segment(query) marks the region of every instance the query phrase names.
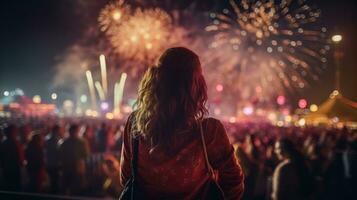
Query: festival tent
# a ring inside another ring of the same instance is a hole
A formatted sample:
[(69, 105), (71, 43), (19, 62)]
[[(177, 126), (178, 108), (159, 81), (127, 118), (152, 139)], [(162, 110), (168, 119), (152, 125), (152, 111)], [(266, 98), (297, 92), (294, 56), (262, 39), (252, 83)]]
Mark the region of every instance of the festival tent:
[(357, 122), (357, 102), (352, 101), (344, 97), (336, 90), (330, 94), (329, 98), (322, 103), (319, 107), (318, 111), (310, 113), (309, 114), (305, 116), (306, 121), (312, 123), (329, 123), (331, 120), (341, 122)]

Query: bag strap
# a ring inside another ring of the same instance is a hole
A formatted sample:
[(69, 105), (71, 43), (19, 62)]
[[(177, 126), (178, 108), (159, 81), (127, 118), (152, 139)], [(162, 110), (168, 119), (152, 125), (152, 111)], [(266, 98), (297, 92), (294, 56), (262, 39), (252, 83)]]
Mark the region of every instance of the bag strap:
[(202, 126), (202, 121), (199, 122), (199, 123), (201, 139), (202, 144), (204, 152), (205, 161), (208, 172), (208, 173), (210, 176), (210, 177), (214, 178), (214, 172), (212, 167), (209, 161), (207, 150), (206, 143), (205, 144), (205, 139)]
[(133, 149), (132, 156), (131, 164), (132, 168), (132, 176), (134, 180), (137, 174), (137, 170), (138, 166), (137, 168), (138, 156), (138, 149), (139, 143), (138, 145), (139, 140), (138, 139), (133, 137), (132, 140), (132, 151)]
[(137, 135), (133, 133), (135, 132), (133, 124), (135, 123), (135, 117), (132, 116), (134, 115), (130, 115), (127, 123), (129, 123), (131, 124), (130, 129), (129, 139), (131, 140), (131, 148), (132, 152), (131, 163), (131, 170), (132, 180), (134, 181), (136, 177), (137, 173), (138, 152), (139, 140)]
[(132, 178), (131, 193), (131, 200), (134, 200), (135, 198), (135, 187), (136, 177), (138, 169), (137, 162), (138, 164), (138, 153), (139, 143), (139, 139), (135, 137), (132, 137), (132, 154), (131, 165), (131, 169), (132, 173), (131, 174)]

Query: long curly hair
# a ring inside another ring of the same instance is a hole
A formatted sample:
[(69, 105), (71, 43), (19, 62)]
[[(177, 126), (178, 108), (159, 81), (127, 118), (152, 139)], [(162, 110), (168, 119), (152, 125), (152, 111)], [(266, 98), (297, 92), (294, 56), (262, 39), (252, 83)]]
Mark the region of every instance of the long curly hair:
[(134, 129), (136, 134), (143, 136), (151, 140), (151, 151), (160, 146), (166, 150), (169, 148), (172, 137), (179, 132), (194, 127), (197, 121), (202, 119), (208, 112), (206, 107), (207, 95), (207, 88), (205, 80), (203, 76), (199, 57), (192, 51), (183, 47), (174, 47), (166, 50), (159, 59), (157, 64), (146, 71), (139, 85), (138, 98), (136, 104), (136, 109), (134, 113)]

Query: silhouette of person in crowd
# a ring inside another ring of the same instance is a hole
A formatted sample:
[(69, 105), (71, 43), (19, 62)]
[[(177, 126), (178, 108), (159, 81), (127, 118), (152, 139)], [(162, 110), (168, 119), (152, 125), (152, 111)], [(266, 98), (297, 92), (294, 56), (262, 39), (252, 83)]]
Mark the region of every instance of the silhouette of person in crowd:
[(275, 152), (280, 162), (274, 171), (272, 183), (272, 200), (299, 200), (308, 199), (313, 186), (309, 169), (306, 164), (303, 156), (297, 149), (292, 141), (288, 139), (281, 139), (276, 142), (275, 147)]
[(60, 146), (62, 142), (63, 142), (61, 138), (63, 137), (63, 131), (62, 127), (58, 125), (54, 125), (51, 132), (47, 138), (46, 137), (45, 146), (45, 159), (47, 172), (50, 180), (50, 192), (54, 194), (58, 193), (59, 191), (59, 180), (60, 164), (60, 160), (58, 159), (60, 156)]
[(64, 189), (66, 194), (79, 194), (82, 192), (84, 184), (85, 164), (85, 160), (87, 156), (85, 145), (82, 139), (79, 138), (79, 126), (76, 124), (72, 124), (69, 129), (69, 136), (63, 143), (60, 147), (60, 160), (62, 165), (63, 175), (63, 183)]
[(0, 148), (0, 160), (1, 166), (3, 173), (4, 190), (13, 191), (22, 191), (21, 176), (21, 168), (24, 162), (24, 150), (22, 145), (17, 138), (18, 130), (17, 126), (11, 124), (5, 128), (4, 132), (6, 139), (1, 143)]
[(27, 165), (26, 166), (29, 177), (29, 191), (32, 192), (41, 192), (43, 189), (43, 184), (45, 176), (44, 150), (44, 144), (43, 137), (40, 133), (36, 133), (34, 134), (33, 134), (31, 139), (25, 151), (25, 156), (27, 161)]

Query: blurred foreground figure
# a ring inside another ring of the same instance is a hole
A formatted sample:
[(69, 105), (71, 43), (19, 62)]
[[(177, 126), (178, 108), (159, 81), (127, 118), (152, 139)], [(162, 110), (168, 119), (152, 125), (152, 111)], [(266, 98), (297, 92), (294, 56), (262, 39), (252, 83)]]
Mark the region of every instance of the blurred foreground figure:
[(98, 152), (101, 152), (102, 153), (106, 151), (107, 147), (107, 142), (108, 132), (107, 127), (105, 123), (102, 123), (100, 128), (97, 133), (97, 142)]
[(102, 165), (102, 169), (104, 173), (105, 177), (105, 180), (103, 186), (104, 191), (105, 191), (109, 194), (114, 197), (118, 197), (120, 194), (122, 190), (122, 186), (120, 184), (120, 165), (117, 159), (112, 155), (109, 154), (104, 156), (104, 161)]
[(6, 139), (1, 143), (0, 148), (0, 159), (1, 167), (3, 171), (3, 176), (4, 190), (13, 191), (22, 191), (21, 178), (21, 168), (24, 162), (24, 152), (23, 147), (17, 138), (18, 128), (14, 125), (9, 125), (4, 131)]
[(46, 167), (47, 171), (50, 181), (50, 192), (54, 194), (58, 193), (59, 187), (59, 177), (60, 165), (60, 161), (58, 158), (60, 157), (60, 153), (59, 149), (62, 142), (61, 137), (63, 137), (63, 134), (62, 129), (59, 125), (55, 125), (52, 129), (52, 130), (48, 138), (46, 139), (45, 144), (45, 149)]
[(357, 152), (355, 148), (353, 151), (353, 143), (349, 145), (347, 139), (344, 135), (337, 139), (336, 138), (336, 143), (333, 147), (334, 151), (332, 151), (330, 164), (326, 171), (326, 183), (325, 181), (326, 192), (324, 195), (324, 199), (330, 200), (341, 199), (355, 199), (356, 195), (356, 191), (355, 191), (357, 187), (355, 169), (356, 171), (356, 156)]
[[(242, 170), (234, 155), (234, 150), (228, 139), (224, 126), (219, 120), (212, 118), (205, 118), (207, 111), (205, 105), (207, 98), (207, 90), (198, 56), (193, 52), (185, 48), (180, 47), (169, 49), (161, 56), (157, 65), (148, 69), (140, 83), (137, 109), (128, 119), (124, 132), (121, 168), (121, 183), (125, 185), (131, 176), (132, 142), (134, 137), (138, 142), (138, 162), (137, 166), (138, 172), (136, 179), (137, 189), (134, 195), (139, 199), (138, 195), (142, 195), (147, 199), (209, 199), (211, 178), (206, 163), (203, 145), (205, 141), (209, 161), (217, 176), (216, 180), (223, 192), (225, 199), (241, 199), (244, 187)], [(201, 126), (203, 130), (204, 141), (201, 137)]]
[(276, 168), (273, 175), (272, 190), (272, 200), (301, 200), (308, 199), (313, 186), (310, 173), (308, 168), (304, 160), (303, 155), (299, 152), (291, 141), (287, 139), (282, 139), (277, 141), (275, 145), (275, 152), (279, 160), (281, 161)]
[(63, 170), (63, 185), (66, 194), (81, 194), (84, 184), (85, 164), (85, 160), (87, 156), (85, 145), (83, 141), (79, 137), (79, 128), (77, 124), (72, 124), (69, 129), (69, 136), (63, 143), (60, 148), (60, 158)]
[(32, 136), (32, 137), (26, 149), (25, 154), (27, 162), (27, 166), (26, 166), (29, 177), (29, 191), (32, 192), (36, 192), (38, 193), (42, 191), (44, 179), (45, 179), (45, 171), (44, 156), (43, 141), (43, 137), (41, 134), (37, 133)]

